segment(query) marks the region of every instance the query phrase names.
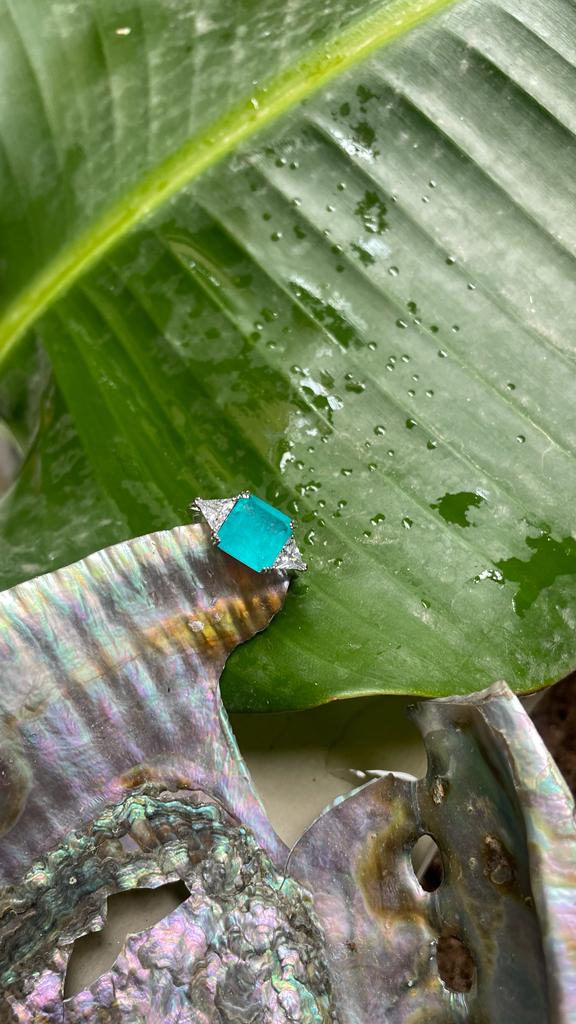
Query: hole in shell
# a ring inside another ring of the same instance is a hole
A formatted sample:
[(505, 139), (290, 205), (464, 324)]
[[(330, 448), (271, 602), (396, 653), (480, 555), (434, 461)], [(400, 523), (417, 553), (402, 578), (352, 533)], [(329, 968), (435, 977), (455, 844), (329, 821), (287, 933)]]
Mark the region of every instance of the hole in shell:
[(462, 940), (453, 935), (444, 935), (439, 938), (437, 945), (437, 962), (439, 976), (449, 990), (459, 993), (466, 993), (471, 990), (475, 980), (476, 970), (474, 961), (471, 952)]
[(68, 963), (64, 986), (64, 998), (72, 998), (91, 986), (99, 977), (110, 969), (121, 951), (127, 936), (148, 929), (169, 915), (189, 897), (189, 891), (183, 882), (179, 881), (151, 889), (133, 889), (111, 895), (108, 899), (105, 925), (99, 932), (93, 932), (76, 939)]
[(437, 843), (431, 835), (426, 834), (419, 837), (412, 847), (411, 854), (412, 867), (420, 885), (427, 892), (435, 891), (443, 881), (443, 868), (441, 855)]

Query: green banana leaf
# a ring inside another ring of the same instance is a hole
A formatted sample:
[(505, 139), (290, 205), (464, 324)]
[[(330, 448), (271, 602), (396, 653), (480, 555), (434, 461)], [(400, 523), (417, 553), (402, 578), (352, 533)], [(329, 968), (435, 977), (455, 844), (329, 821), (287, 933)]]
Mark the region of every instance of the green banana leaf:
[(1, 239), (0, 412), (22, 449), (22, 469), (0, 507), (1, 587), (7, 587), (117, 541), (185, 521), (191, 498), (225, 496), (247, 488), (291, 513), (310, 570), (292, 585), (284, 612), (264, 636), (234, 654), (222, 681), (230, 710), (300, 708), (343, 696), (380, 692), (438, 695), (476, 690), (500, 678), (522, 693), (560, 678), (576, 665), (575, 412), (576, 262), (576, 4), (571, 0), (391, 0), (0, 0), (0, 233)]

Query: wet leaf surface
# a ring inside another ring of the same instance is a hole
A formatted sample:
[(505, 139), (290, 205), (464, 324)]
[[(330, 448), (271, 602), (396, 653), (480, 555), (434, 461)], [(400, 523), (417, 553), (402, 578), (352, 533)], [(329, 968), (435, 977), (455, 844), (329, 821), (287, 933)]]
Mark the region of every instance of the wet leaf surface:
[[(0, 350), (17, 399), (4, 387), (0, 407), (24, 439), (26, 456), (20, 477), (1, 508), (1, 584), (7, 586), (124, 538), (182, 523), (191, 498), (227, 496), (248, 488), (293, 516), (309, 573), (292, 588), (282, 625), (274, 624), (256, 651), (240, 649), (226, 670), (222, 693), (235, 711), (299, 708), (354, 694), (386, 692), (434, 695), (470, 691), (504, 677), (516, 691), (529, 691), (566, 675), (574, 664), (575, 565), (573, 548), (575, 283), (574, 156), (575, 14), (565, 0), (483, 0), (458, 4), (381, 49), (377, 47), (438, 3), (274, 3), (248, 11), (225, 1), (210, 15), (186, 0), (157, 4), (84, 3), (74, 19), (68, 3), (53, 3), (41, 40), (36, 32), (38, 0), (0, 7), (8, 108), (4, 111), (0, 219), (5, 245)], [(31, 394), (22, 393), (22, 369), (30, 368)], [(27, 109), (25, 134), (17, 113)]]

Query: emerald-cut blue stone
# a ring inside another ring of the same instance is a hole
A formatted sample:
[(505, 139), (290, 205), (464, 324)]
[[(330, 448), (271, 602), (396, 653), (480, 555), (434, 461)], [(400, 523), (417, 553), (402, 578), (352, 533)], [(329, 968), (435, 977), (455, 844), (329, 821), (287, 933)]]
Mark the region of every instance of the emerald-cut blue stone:
[(218, 546), (227, 553), (256, 571), (260, 571), (272, 566), (291, 534), (291, 522), (288, 516), (259, 498), (253, 495), (239, 498), (218, 531)]

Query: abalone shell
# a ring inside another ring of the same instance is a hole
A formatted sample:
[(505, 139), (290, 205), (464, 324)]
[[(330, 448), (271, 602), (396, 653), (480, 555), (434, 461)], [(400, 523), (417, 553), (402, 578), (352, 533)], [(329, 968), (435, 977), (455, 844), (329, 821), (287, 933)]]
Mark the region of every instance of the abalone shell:
[[(81, 1021), (198, 1024), (511, 1024), (568, 1024), (576, 1019), (576, 834), (572, 799), (523, 708), (503, 683), (467, 698), (428, 702), (414, 712), (428, 749), (429, 771), (422, 781), (388, 774), (337, 801), (311, 826), (290, 853), (272, 829), (242, 760), (219, 697), (218, 681), (232, 648), (264, 628), (283, 603), (289, 581), (280, 572), (254, 573), (212, 545), (208, 529), (199, 524), (128, 541), (0, 595), (0, 1022), (12, 1024), (74, 1024)], [(177, 879), (189, 894), (179, 907), (152, 927), (128, 937), (112, 968), (76, 996), (64, 999), (64, 977), (75, 939), (104, 925), (108, 896), (137, 887), (154, 888)], [(424, 892), (412, 868), (409, 852), (423, 833), (437, 839), (445, 876), (436, 892)], [(461, 943), (472, 963), (469, 985), (456, 992), (443, 978), (441, 948), (446, 942)]]

